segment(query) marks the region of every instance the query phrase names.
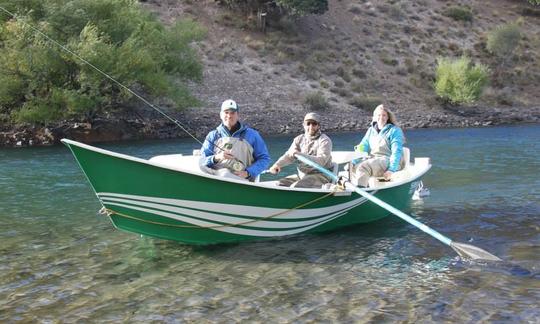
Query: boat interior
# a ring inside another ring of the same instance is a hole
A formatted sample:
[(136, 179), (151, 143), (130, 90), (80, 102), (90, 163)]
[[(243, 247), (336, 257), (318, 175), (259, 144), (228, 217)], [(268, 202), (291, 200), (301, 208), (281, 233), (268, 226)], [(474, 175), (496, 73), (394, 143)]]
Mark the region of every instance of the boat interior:
[[(212, 177), (220, 180), (236, 182), (258, 186), (270, 187), (274, 189), (301, 191), (314, 191), (325, 192), (336, 191), (336, 183), (323, 185), (321, 188), (292, 188), (279, 186), (276, 179), (290, 175), (282, 172), (279, 175), (271, 176), (264, 174), (260, 176), (253, 182), (238, 178), (233, 174), (229, 172), (213, 172), (214, 174), (209, 173), (207, 167), (202, 165), (202, 158), (200, 150), (194, 150), (192, 155), (173, 154), (171, 155), (161, 155), (150, 158), (148, 162), (154, 165), (180, 171), (187, 172), (207, 177)], [(413, 181), (421, 176), (429, 170), (431, 166), (430, 159), (426, 157), (416, 157), (411, 162), (410, 149), (405, 147), (403, 149), (403, 157), (405, 160), (405, 165), (403, 169), (394, 173), (391, 180), (386, 182), (383, 178), (371, 177), (367, 191), (378, 190), (396, 186)], [(346, 151), (332, 151), (333, 171), (338, 177), (350, 179), (350, 164), (353, 159), (360, 158), (367, 158), (366, 154), (362, 152)], [(351, 191), (344, 189), (338, 191), (342, 194), (350, 194)], [(265, 178), (271, 178), (266, 181)]]

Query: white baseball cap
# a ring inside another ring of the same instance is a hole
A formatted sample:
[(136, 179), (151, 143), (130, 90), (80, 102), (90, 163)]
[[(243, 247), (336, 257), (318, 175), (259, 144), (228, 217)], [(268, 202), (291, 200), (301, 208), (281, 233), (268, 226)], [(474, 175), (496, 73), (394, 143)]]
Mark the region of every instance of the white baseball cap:
[(238, 111), (238, 107), (235, 101), (231, 99), (230, 99), (223, 101), (223, 102), (221, 106), (221, 112), (223, 112), (227, 110), (231, 110)]

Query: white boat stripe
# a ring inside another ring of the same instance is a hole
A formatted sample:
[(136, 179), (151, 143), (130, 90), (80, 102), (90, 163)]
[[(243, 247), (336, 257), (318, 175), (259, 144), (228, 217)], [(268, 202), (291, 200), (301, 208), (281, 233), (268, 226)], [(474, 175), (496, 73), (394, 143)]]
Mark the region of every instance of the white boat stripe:
[[(300, 233), (308, 230), (332, 220), (345, 214), (346, 214), (346, 211), (329, 215), (319, 220), (319, 222), (309, 226), (300, 228), (285, 230), (271, 231), (257, 230), (237, 227), (227, 226), (214, 228), (210, 228), (207, 230), (213, 230), (235, 234), (263, 237), (270, 237), (290, 235)], [(151, 210), (146, 208), (129, 206), (115, 203), (109, 204), (141, 211), (179, 220), (187, 223), (199, 226), (210, 226), (217, 225), (212, 223), (181, 216), (166, 212)]]
[[(130, 199), (160, 204), (166, 204), (180, 207), (203, 210), (209, 212), (215, 212), (219, 213), (258, 218), (265, 218), (287, 210), (289, 209), (262, 207), (205, 202), (154, 197), (131, 195), (112, 193), (99, 193), (97, 194), (100, 199), (110, 198), (108, 197)], [(310, 208), (296, 209), (277, 217), (284, 219), (298, 219), (316, 217), (321, 215), (333, 213), (342, 210), (359, 205), (367, 200), (363, 196), (344, 203), (326, 207), (316, 208)]]
[[(250, 222), (241, 226), (272, 228), (278, 229), (283, 228), (292, 228), (308, 226), (321, 221), (325, 217), (329, 214), (319, 215), (318, 218), (306, 221), (286, 221), (288, 222), (272, 220), (273, 218), (262, 220), (242, 218), (217, 214), (205, 212), (189, 209), (151, 203), (147, 203), (116, 198), (103, 198), (103, 204), (116, 205), (128, 206), (147, 207), (157, 210), (169, 212), (183, 216), (190, 217), (194, 217), (211, 222), (217, 222), (227, 224), (236, 224)], [(357, 206), (353, 206), (343, 210), (337, 212), (345, 212)]]

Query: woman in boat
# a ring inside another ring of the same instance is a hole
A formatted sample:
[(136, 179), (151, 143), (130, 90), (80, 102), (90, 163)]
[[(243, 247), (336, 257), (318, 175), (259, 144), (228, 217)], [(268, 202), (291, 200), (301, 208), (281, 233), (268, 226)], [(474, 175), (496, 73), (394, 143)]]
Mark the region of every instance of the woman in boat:
[(271, 160), (265, 142), (257, 131), (243, 124), (239, 120), (238, 106), (235, 101), (230, 99), (224, 101), (221, 106), (220, 116), (222, 123), (214, 130), (208, 134), (203, 144), (202, 153), (205, 159), (203, 164), (209, 172), (232, 178), (255, 180), (261, 172), (267, 168)]
[[(321, 133), (320, 116), (316, 113), (308, 113), (304, 118), (303, 127), (304, 125), (304, 133), (296, 137), (287, 152), (280, 157), (269, 170), (271, 174), (276, 174), (280, 172), (282, 167), (289, 165), (296, 161), (295, 155), (300, 154), (306, 157), (320, 165), (330, 170), (332, 169), (332, 160), (331, 156), (332, 146), (332, 140), (326, 135)], [(298, 162), (297, 169), (298, 173), (279, 180), (279, 185), (301, 188), (319, 188), (332, 180), (316, 169), (303, 163)]]
[(372, 177), (383, 177), (387, 180), (391, 179), (393, 173), (403, 168), (404, 162), (402, 158), (403, 154), (404, 135), (402, 129), (397, 125), (397, 121), (393, 112), (385, 105), (381, 104), (374, 109), (372, 123), (360, 143), (355, 149), (366, 152), (371, 156), (366, 160), (362, 161), (359, 159), (352, 160), (351, 181), (359, 186), (367, 187), (369, 178)]

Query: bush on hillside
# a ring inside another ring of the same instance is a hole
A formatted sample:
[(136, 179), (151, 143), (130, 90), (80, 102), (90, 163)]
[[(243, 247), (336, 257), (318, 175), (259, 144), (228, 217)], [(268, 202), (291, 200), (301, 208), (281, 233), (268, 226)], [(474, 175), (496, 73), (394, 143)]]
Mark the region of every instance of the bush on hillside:
[(297, 16), (301, 16), (309, 14), (322, 14), (328, 11), (328, 0), (276, 0), (276, 3), (280, 6), (284, 8), (290, 13)]
[(329, 104), (326, 98), (322, 92), (318, 91), (318, 92), (311, 93), (307, 95), (306, 96), (304, 100), (304, 107), (308, 110), (312, 110), (316, 111), (323, 110), (329, 108)]
[(264, 0), (221, 0), (218, 1), (232, 8), (238, 8), (255, 10), (261, 8), (267, 10), (276, 7), (279, 12), (284, 12), (294, 16), (302, 16), (310, 14), (324, 14), (328, 9), (328, 0), (276, 0), (272, 1)]
[(49, 0), (13, 2), (6, 0), (0, 0), (0, 5), (17, 14), (18, 19), (0, 21), (0, 85), (0, 112), (9, 113), (13, 121), (46, 122), (71, 117), (92, 119), (98, 113), (132, 105), (133, 95), (125, 88), (108, 79), (80, 60), (46, 39), (29, 26), (34, 26), (128, 88), (157, 97), (165, 96), (175, 102), (178, 109), (196, 105), (197, 101), (186, 88), (185, 82), (201, 80), (202, 67), (190, 43), (203, 37), (204, 31), (193, 21), (184, 20), (167, 29), (152, 16), (142, 11), (135, 0)]
[(368, 95), (366, 96), (356, 96), (352, 98), (349, 102), (349, 104), (356, 107), (370, 112), (383, 102), (383, 98), (376, 96), (372, 96)]
[(449, 17), (457, 21), (461, 20), (462, 21), (471, 22), (473, 19), (473, 13), (471, 9), (469, 7), (465, 6), (449, 6), (443, 13), (444, 15)]
[(540, 17), (540, 5), (532, 7), (530, 7), (528, 6), (521, 9), (521, 14), (525, 16), (538, 17)]
[(478, 99), (481, 94), (483, 89), (488, 82), (488, 68), (481, 64), (477, 64), (473, 65), (468, 57), (462, 57), (455, 60), (444, 58), (439, 58), (436, 70), (435, 90), (437, 95), (444, 100), (452, 104), (462, 104), (471, 103)]
[(520, 29), (516, 23), (511, 23), (498, 26), (488, 34), (487, 42), (486, 46), (487, 50), (498, 58), (502, 60), (506, 60), (511, 57), (514, 51), (518, 45), (521, 38), (522, 37)]

